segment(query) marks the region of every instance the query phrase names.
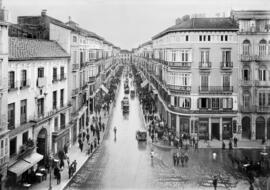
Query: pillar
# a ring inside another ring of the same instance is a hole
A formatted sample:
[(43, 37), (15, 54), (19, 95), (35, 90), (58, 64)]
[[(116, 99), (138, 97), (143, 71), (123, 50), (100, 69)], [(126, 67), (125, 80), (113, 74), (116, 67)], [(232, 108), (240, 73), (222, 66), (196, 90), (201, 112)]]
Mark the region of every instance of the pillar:
[(176, 115), (176, 136), (179, 137), (180, 137), (180, 116), (178, 115)]
[(251, 140), (256, 140), (256, 117), (253, 113), (252, 115), (251, 120)]
[(210, 116), (209, 121), (208, 125), (210, 126), (208, 126), (209, 128), (208, 132), (209, 130), (209, 140), (212, 140), (212, 133), (211, 129), (213, 129), (211, 127), (212, 123), (211, 118)]
[(220, 117), (219, 127), (220, 131), (219, 129), (220, 133), (220, 140), (223, 140), (223, 135), (222, 137), (223, 130), (222, 121), (222, 117)]

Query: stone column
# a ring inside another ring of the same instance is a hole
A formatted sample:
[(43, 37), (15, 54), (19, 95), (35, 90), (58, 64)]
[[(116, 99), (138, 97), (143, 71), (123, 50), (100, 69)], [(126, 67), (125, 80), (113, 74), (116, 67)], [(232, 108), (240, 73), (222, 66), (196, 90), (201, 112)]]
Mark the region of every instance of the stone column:
[(251, 118), (251, 140), (256, 140), (256, 116), (253, 114)]
[(176, 136), (179, 137), (180, 135), (179, 136), (180, 132), (179, 134), (180, 130), (180, 116), (178, 115), (176, 115)]
[(223, 138), (222, 134), (223, 132), (222, 119), (222, 117), (220, 117), (219, 127), (220, 131), (219, 129), (220, 135), (220, 139), (222, 142)]
[(209, 126), (209, 140), (212, 140), (212, 133), (211, 126), (212, 122), (211, 124), (212, 120), (211, 122), (211, 116), (209, 119), (209, 124), (208, 122)]

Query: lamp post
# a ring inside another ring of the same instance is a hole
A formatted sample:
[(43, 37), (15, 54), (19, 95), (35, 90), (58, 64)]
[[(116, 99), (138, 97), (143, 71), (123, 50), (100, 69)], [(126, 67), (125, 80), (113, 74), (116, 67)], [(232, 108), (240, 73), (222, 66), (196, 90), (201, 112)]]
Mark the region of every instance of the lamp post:
[(51, 155), (49, 157), (49, 171), (50, 175), (49, 184), (49, 190), (52, 190), (51, 178), (51, 174), (52, 162), (53, 159)]

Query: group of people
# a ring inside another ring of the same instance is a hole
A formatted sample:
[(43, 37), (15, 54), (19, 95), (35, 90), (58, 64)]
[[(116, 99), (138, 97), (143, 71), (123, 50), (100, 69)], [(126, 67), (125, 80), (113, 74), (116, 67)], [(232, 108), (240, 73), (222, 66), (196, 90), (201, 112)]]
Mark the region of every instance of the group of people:
[(187, 165), (189, 158), (187, 152), (183, 153), (182, 153), (179, 151), (175, 152), (173, 154), (173, 160), (174, 166), (179, 166), (180, 163), (180, 161), (183, 168), (186, 164)]
[[(234, 146), (236, 149), (238, 142), (238, 141), (237, 137), (235, 137), (233, 138), (233, 142), (232, 144), (232, 139), (229, 140), (228, 145), (229, 150), (232, 150), (233, 148), (233, 144), (234, 142)], [(222, 149), (226, 149), (226, 145), (224, 141), (222, 141)]]

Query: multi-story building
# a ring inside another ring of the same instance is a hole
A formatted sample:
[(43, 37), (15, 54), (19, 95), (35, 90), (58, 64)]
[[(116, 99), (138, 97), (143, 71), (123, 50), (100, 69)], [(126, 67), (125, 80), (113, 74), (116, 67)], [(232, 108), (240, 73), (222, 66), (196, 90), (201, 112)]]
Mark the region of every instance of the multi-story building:
[(43, 159), (43, 156), (55, 155), (62, 149), (64, 145), (69, 143), (69, 111), (71, 106), (68, 102), (68, 88), (67, 71), (69, 63), (69, 56), (63, 48), (53, 41), (15, 37), (9, 37), (9, 44), (8, 82), (8, 114), (9, 144), (9, 154), (10, 158), (9, 165), (9, 170), (17, 180), (24, 176), (24, 173), (38, 162)]
[(254, 11), (248, 10), (246, 11), (232, 11), (231, 16), (239, 23), (238, 40), (238, 47), (239, 79), (240, 86), (239, 91), (239, 114), (240, 124), (239, 128), (241, 132), (241, 137), (248, 139), (270, 139), (270, 65), (270, 11)]
[(120, 50), (119, 58), (120, 58), (121, 63), (127, 64), (130, 63), (132, 57), (132, 53), (130, 51), (126, 50)]
[(141, 55), (136, 58), (140, 68), (150, 83), (150, 88), (153, 89), (154, 94), (158, 93), (156, 104), (162, 119), (165, 121), (172, 132), (179, 136), (184, 133), (210, 139), (228, 139), (238, 134), (237, 124), (240, 122), (237, 120), (238, 100), (238, 76), (237, 53), (237, 35), (238, 27), (235, 21), (230, 18), (191, 18), (186, 16), (181, 20), (178, 19), (176, 24), (160, 33), (152, 38), (152, 53), (150, 49), (151, 42), (144, 45), (137, 49), (134, 55)]
[[(18, 24), (14, 26), (10, 29), (10, 36), (19, 36), (36, 38), (56, 41), (70, 56), (71, 60), (67, 70), (69, 83), (69, 98), (72, 104), (72, 110), (70, 124), (72, 125), (70, 129), (69, 138), (73, 144), (76, 140), (79, 133), (88, 123), (90, 118), (89, 117), (90, 113), (95, 110), (96, 102), (95, 104), (96, 93), (100, 87), (107, 93), (106, 84), (102, 85), (110, 76), (106, 75), (112, 69), (115, 64), (114, 58), (108, 56), (113, 56), (113, 45), (98, 35), (92, 32), (79, 27), (78, 24), (70, 20), (66, 24), (58, 20), (47, 15), (46, 10), (43, 10), (40, 16), (22, 16), (18, 17)], [(106, 51), (104, 51), (105, 45), (106, 43)]]
[(8, 84), (7, 76), (8, 64), (8, 26), (7, 11), (2, 8), (2, 3), (0, 0), (0, 42), (1, 40), (0, 47), (0, 186), (3, 187), (4, 183), (6, 180), (7, 171), (7, 167), (9, 160), (9, 138), (7, 126), (7, 97), (8, 88), (7, 90)]

